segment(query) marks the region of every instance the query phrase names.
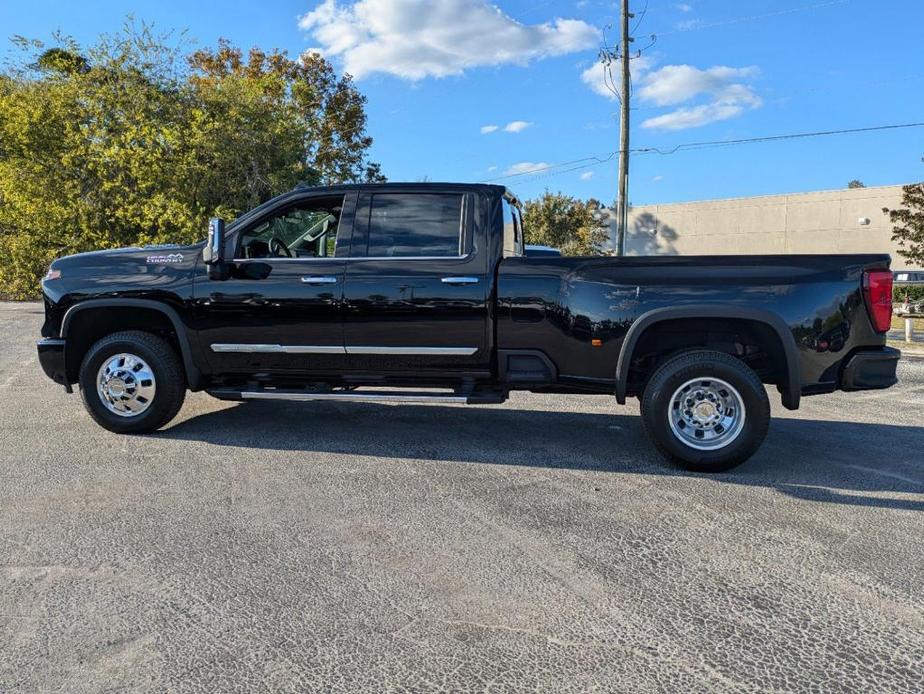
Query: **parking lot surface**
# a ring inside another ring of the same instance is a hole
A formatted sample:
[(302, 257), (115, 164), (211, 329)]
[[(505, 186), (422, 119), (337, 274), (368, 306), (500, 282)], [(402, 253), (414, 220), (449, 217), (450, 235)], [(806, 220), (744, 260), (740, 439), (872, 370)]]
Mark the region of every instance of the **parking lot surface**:
[(346, 403), (222, 403), (202, 394), (191, 394), (177, 420), (153, 437), (119, 437), (92, 424), (76, 395), (67, 395), (43, 375), (33, 352), (42, 318), (39, 304), (0, 304), (0, 691), (534, 691), (921, 691), (924, 667), (924, 360), (902, 361), (899, 386), (887, 391), (806, 398), (800, 412), (786, 412), (773, 397), (774, 416), (767, 442), (751, 461), (731, 473), (713, 476), (686, 473), (662, 462), (644, 438), (635, 401), (622, 408), (612, 398), (521, 394), (501, 406), (401, 406)]

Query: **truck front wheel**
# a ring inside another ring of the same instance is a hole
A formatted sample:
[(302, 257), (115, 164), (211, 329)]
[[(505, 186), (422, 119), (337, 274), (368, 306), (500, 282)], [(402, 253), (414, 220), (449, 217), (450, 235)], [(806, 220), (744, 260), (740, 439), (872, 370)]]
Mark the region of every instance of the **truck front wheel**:
[(90, 415), (99, 425), (112, 432), (126, 434), (140, 434), (153, 432), (174, 418), (183, 404), (186, 388), (185, 376), (178, 355), (167, 341), (158, 336), (140, 331), (125, 331), (106, 336), (94, 344), (84, 357), (79, 374), (79, 381), (83, 402)]
[(704, 350), (684, 353), (670, 359), (658, 368), (649, 380), (642, 397), (641, 409), (643, 424), (647, 434), (657, 448), (665, 457), (688, 470), (703, 472), (720, 472), (741, 464), (757, 451), (765, 437), (769, 426), (770, 406), (766, 391), (756, 373), (739, 360), (724, 353)]

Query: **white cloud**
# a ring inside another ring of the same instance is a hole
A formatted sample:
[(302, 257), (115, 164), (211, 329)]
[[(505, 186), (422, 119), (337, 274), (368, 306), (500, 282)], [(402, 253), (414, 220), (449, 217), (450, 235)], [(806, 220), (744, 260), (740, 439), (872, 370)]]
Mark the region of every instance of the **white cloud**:
[(548, 168), (552, 165), (545, 162), (540, 162), (536, 163), (532, 162), (521, 162), (512, 165), (505, 170), (505, 175), (513, 175), (531, 173)]
[(719, 96), (729, 91), (735, 91), (741, 99), (745, 99), (744, 91), (753, 96), (751, 89), (735, 81), (753, 78), (759, 73), (756, 67), (735, 68), (724, 66), (717, 66), (703, 70), (690, 65), (668, 65), (642, 76), (638, 97), (642, 100), (660, 106), (677, 105), (702, 94), (710, 94)]
[(702, 97), (706, 97), (706, 103), (686, 105), (661, 115), (644, 120), (641, 125), (646, 129), (681, 130), (701, 126), (737, 117), (747, 110), (759, 108), (763, 102), (751, 87), (738, 80), (746, 80), (756, 77), (758, 71), (756, 67), (735, 68), (724, 66), (717, 66), (704, 70), (688, 65), (669, 65), (648, 74), (641, 80), (642, 86), (638, 93), (639, 99), (660, 106), (679, 106)]
[[(535, 124), (534, 123), (521, 120), (517, 120), (507, 123), (502, 129), (503, 131), (509, 133), (519, 133)], [(493, 133), (501, 129), (500, 126), (493, 124), (481, 126), (480, 131), (482, 135)]]
[(677, 22), (673, 25), (673, 29), (678, 32), (686, 32), (697, 28), (703, 24), (702, 20), (698, 19), (690, 19)]
[(583, 173), (580, 175), (580, 180), (585, 181), (589, 180), (593, 178), (594, 172), (592, 171), (588, 171)]
[[(763, 102), (749, 83), (760, 74), (756, 66), (743, 67), (715, 66), (703, 69), (690, 65), (667, 65), (654, 70), (653, 61), (643, 58), (633, 61), (632, 78), (636, 97), (639, 102), (657, 107), (675, 107), (673, 111), (642, 121), (642, 127), (653, 129), (678, 130), (700, 126), (736, 117), (748, 110), (759, 108)], [(581, 80), (595, 92), (612, 100), (616, 98), (604, 81), (603, 65), (596, 64), (582, 71)]]
[(745, 111), (743, 106), (736, 104), (711, 103), (687, 108), (683, 108), (655, 117), (647, 119), (642, 122), (642, 127), (649, 129), (672, 130), (682, 130), (701, 126), (711, 123), (727, 120), (740, 115)]
[(655, 175), (652, 179), (653, 182), (658, 182), (662, 181), (664, 177), (661, 175)]
[(533, 125), (534, 123), (520, 120), (516, 120), (509, 123), (504, 127), (504, 131), (510, 133), (518, 133)]
[(581, 80), (597, 94), (615, 101), (615, 95), (607, 85), (604, 66), (600, 63), (596, 63), (585, 69), (581, 74)]
[(498, 168), (497, 166), (491, 165), (493, 166), (489, 166), (487, 170), (489, 172), (493, 172), (497, 170)]
[(693, 11), (693, 6), (687, 3), (679, 3), (674, 6), (678, 11), (686, 13)]
[[(614, 84), (605, 73), (605, 69), (602, 63), (596, 62), (581, 72), (581, 80), (596, 93), (611, 100), (616, 100), (616, 96), (611, 88)], [(637, 82), (640, 76), (646, 74), (653, 66), (653, 61), (646, 54), (632, 60), (630, 67), (634, 82)], [(618, 81), (618, 66), (613, 66), (610, 70)]]
[(532, 60), (594, 48), (599, 40), (599, 30), (584, 21), (559, 18), (542, 24), (526, 25), (516, 21), (485, 0), (363, 0), (341, 3), (336, 0), (325, 0), (318, 7), (300, 17), (299, 26), (317, 42), (322, 55), (342, 58), (345, 71), (360, 79), (376, 72), (390, 74), (410, 80), (461, 74), (468, 68), (509, 64), (525, 65)]

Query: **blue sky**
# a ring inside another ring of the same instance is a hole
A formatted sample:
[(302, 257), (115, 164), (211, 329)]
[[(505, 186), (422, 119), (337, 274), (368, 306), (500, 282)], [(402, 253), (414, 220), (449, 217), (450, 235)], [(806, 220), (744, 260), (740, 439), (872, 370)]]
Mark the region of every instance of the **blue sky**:
[[(78, 2), (0, 0), (0, 26), (5, 34), (47, 39), (56, 28), (86, 43), (102, 32), (118, 29), (128, 12), (161, 28), (187, 29), (198, 45), (212, 45), (222, 36), (243, 47), (284, 48), (292, 54), (319, 47), (341, 69), (350, 69), (369, 100), (369, 132), (375, 139), (373, 154), (391, 180), (489, 180), (542, 165), (606, 156), (618, 148), (617, 101), (607, 98), (596, 57), (602, 27), (617, 21), (613, 0), (500, 0), (495, 3), (473, 0), (178, 1)], [(687, 0), (649, 0), (647, 13), (640, 20), (635, 47), (645, 47), (652, 32), (659, 38), (634, 64), (632, 147), (667, 149), (686, 143), (924, 121), (924, 63), (920, 49), (920, 27), (924, 25), (924, 4), (915, 0)], [(838, 188), (857, 177), (870, 186), (903, 183), (924, 178), (924, 128), (632, 156), (629, 197), (636, 204)], [(545, 188), (610, 202), (615, 198), (616, 159), (592, 166), (589, 161), (502, 180), (524, 197), (536, 196)], [(632, 9), (640, 15), (646, 0), (633, 0)]]

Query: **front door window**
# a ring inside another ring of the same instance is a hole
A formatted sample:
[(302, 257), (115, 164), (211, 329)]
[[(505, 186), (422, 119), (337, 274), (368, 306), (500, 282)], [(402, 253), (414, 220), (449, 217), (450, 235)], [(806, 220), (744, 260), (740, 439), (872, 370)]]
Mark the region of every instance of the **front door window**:
[(242, 234), (238, 259), (285, 258), (315, 258), (336, 257), (338, 234), (343, 206), (343, 197), (321, 200), (311, 200), (286, 209), (262, 221)]

